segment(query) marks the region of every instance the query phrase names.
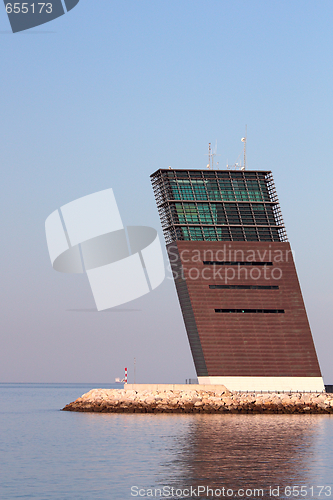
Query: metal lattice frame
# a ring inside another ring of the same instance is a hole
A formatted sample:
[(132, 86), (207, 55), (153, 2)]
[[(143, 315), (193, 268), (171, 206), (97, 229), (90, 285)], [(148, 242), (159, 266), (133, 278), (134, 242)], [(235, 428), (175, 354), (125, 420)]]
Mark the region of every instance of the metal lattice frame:
[(153, 173), (152, 180), (152, 184), (155, 198), (160, 218), (163, 231), (165, 237), (166, 243), (170, 243), (177, 240), (176, 233), (172, 218), (171, 213), (169, 202), (169, 197), (167, 191), (166, 185), (163, 181), (162, 176), (162, 172), (158, 170), (157, 175)]
[(272, 172), (268, 172), (265, 178), (270, 198), (273, 203), (274, 201), (273, 209), (274, 215), (276, 219), (277, 224), (282, 227), (278, 230), (279, 232), (280, 238), (282, 242), (287, 242), (288, 240), (284, 222), (277, 193), (273, 177)]
[[(251, 208), (256, 202), (252, 201), (238, 200), (232, 182), (231, 183), (235, 198), (235, 201), (222, 201), (209, 199), (205, 200), (192, 199), (194, 200), (175, 199), (173, 195), (170, 180), (167, 175), (171, 170), (157, 170), (151, 177), (154, 194), (158, 210), (165, 239), (167, 244), (179, 240), (183, 239), (181, 227), (187, 226), (189, 228), (193, 227), (208, 228), (216, 229), (222, 227), (228, 230), (230, 237), (230, 241), (234, 240), (231, 231), (232, 226), (241, 228), (245, 242), (246, 240), (245, 228), (254, 228), (260, 242), (260, 237), (259, 228), (264, 228), (269, 229), (272, 237), (271, 228), (275, 228), (278, 233), (280, 241), (284, 242), (288, 241), (284, 223), (276, 190), (273, 177), (271, 172), (260, 172), (265, 174), (265, 181), (269, 195), (270, 201), (263, 201), (265, 207), (269, 204), (272, 208), (276, 224), (275, 226), (269, 225), (261, 226), (257, 224), (253, 213), (253, 217), (255, 224), (249, 226), (242, 224), (240, 225), (228, 224), (221, 226), (214, 224), (204, 224), (200, 223), (192, 224), (186, 223), (180, 224), (175, 224), (172, 213), (172, 206), (175, 202), (184, 203), (199, 203), (201, 202), (222, 204), (224, 208), (228, 203), (249, 203)], [(245, 184), (245, 189), (249, 194), (247, 179), (242, 171), (242, 179)], [(258, 174), (259, 172), (255, 172), (264, 200), (265, 199)], [(191, 172), (193, 171), (180, 170), (175, 172)], [(265, 208), (266, 219), (269, 220), (266, 208)], [(230, 170), (215, 172), (224, 172), (230, 174)], [(192, 180), (189, 176), (189, 182), (192, 187)], [(203, 174), (204, 170), (196, 172)], [(219, 180), (216, 176), (214, 180)], [(229, 180), (233, 180), (231, 176)]]

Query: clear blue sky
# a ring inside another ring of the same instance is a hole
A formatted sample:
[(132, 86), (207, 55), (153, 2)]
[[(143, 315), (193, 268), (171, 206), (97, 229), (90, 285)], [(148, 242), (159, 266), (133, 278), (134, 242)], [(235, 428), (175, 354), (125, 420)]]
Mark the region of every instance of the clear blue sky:
[(234, 162), (240, 153), (246, 123), (248, 128), (248, 164), (250, 169), (271, 169), (274, 175), (289, 238), (296, 255), (296, 264), (325, 383), (333, 383), (332, 352), (333, 291), (332, 286), (332, 159), (333, 5), (331, 1), (185, 0), (95, 1), (81, 0), (75, 9), (55, 21), (23, 33), (12, 35), (4, 7), (0, 9), (1, 187), (1, 265), (0, 382), (112, 382), (127, 365), (131, 382), (135, 356), (138, 382), (182, 382), (195, 374), (173, 282), (167, 279), (156, 291), (123, 307), (125, 311), (98, 313), (69, 311), (95, 307), (86, 277), (56, 273), (50, 266), (43, 225), (48, 215), (60, 206), (86, 194), (113, 187), (125, 225), (148, 224), (161, 230), (148, 175), (158, 168), (205, 168), (208, 143), (217, 141), (220, 166)]

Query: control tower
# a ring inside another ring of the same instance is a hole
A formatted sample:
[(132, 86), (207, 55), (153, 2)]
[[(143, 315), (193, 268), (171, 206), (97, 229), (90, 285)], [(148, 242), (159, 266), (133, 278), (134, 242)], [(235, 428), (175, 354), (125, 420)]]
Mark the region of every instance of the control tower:
[(198, 378), (200, 384), (223, 384), (231, 390), (249, 391), (324, 391), (324, 386), (291, 250), (288, 240), (271, 171), (231, 170), (183, 170), (159, 169), (151, 175), (151, 179), (182, 313)]

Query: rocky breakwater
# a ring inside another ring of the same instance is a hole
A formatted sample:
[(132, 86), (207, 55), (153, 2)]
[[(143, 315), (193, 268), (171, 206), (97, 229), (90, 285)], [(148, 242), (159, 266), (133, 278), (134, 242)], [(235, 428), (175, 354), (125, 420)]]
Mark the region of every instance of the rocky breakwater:
[(142, 390), (94, 389), (63, 408), (63, 411), (113, 413), (288, 413), (317, 413), (326, 414), (333, 413), (333, 394), (321, 393), (243, 393), (230, 392), (226, 388), (215, 390), (192, 390), (189, 385), (187, 390)]

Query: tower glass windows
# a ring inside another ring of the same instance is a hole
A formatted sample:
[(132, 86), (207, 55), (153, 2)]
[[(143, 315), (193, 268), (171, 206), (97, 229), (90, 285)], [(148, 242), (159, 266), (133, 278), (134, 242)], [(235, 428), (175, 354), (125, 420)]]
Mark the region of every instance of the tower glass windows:
[(241, 171), (159, 170), (151, 176), (167, 243), (178, 240), (211, 241), (288, 241), (276, 193), (271, 171)]

